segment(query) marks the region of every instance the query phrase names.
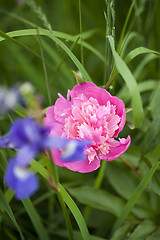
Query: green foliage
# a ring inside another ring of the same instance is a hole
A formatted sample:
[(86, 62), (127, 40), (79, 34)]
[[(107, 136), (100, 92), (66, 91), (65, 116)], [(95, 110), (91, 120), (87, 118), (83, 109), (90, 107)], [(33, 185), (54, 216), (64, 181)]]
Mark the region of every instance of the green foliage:
[[(45, 154), (40, 154), (31, 164), (30, 168), (38, 175), (40, 182), (40, 188), (34, 196), (21, 202), (15, 200), (13, 191), (6, 189), (4, 178), (7, 162), (14, 154), (12, 150), (0, 150), (0, 239), (4, 240), (13, 239), (41, 239), (46, 240), (50, 239), (103, 240), (159, 240), (160, 232), (160, 145), (160, 49), (159, 45), (160, 39), (159, 17), (160, 7), (160, 0), (128, 0), (76, 1), (72, 0), (38, 1), (30, 0), (18, 5), (16, 1), (1, 0), (0, 13), (0, 85), (10, 87), (19, 83), (29, 82), (33, 84), (37, 93), (45, 98), (37, 113), (34, 108), (29, 110), (41, 121), (51, 99), (52, 105), (56, 99), (58, 91), (65, 97), (68, 89), (72, 88), (76, 83), (75, 75), (79, 81), (92, 81), (99, 86), (104, 87), (112, 94), (122, 99), (129, 110), (127, 114), (127, 123), (122, 133), (122, 137), (131, 136), (131, 146), (121, 157), (113, 162), (102, 163), (101, 169), (91, 173), (85, 174), (70, 171), (62, 168), (58, 168), (58, 173), (60, 177), (59, 194), (55, 190), (54, 185), (49, 178), (51, 167)], [(24, 108), (19, 106), (9, 115), (0, 117), (0, 135), (7, 134), (11, 121), (19, 117), (24, 117), (31, 113)], [(65, 218), (71, 220), (70, 232), (73, 228), (73, 238), (68, 233)], [(57, 201), (59, 197), (61, 205)]]

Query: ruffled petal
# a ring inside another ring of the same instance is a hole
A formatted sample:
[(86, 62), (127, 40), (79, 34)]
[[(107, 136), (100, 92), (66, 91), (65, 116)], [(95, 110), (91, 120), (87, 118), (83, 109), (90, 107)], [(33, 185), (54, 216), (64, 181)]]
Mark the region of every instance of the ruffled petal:
[(46, 112), (46, 116), (43, 120), (45, 126), (50, 128), (50, 129), (54, 128), (54, 124), (56, 120), (55, 118), (54, 111), (54, 106), (52, 106), (48, 108)]
[(54, 109), (55, 119), (59, 122), (63, 124), (65, 123), (65, 118), (69, 116), (71, 113), (71, 102), (63, 97), (60, 97), (60, 99), (59, 97), (55, 103)]
[(130, 144), (131, 140), (129, 135), (127, 138), (128, 139), (122, 138), (120, 139), (119, 137), (119, 141), (114, 140), (111, 144), (110, 142), (110, 146), (109, 153), (105, 155), (101, 155), (101, 159), (108, 161), (111, 161), (116, 159), (122, 155), (128, 148)]
[(119, 132), (121, 132), (125, 124), (126, 119), (126, 115), (125, 106), (122, 100), (116, 97), (111, 95), (109, 92), (104, 89), (100, 88), (93, 83), (89, 82), (85, 82), (85, 83), (74, 86), (72, 90), (71, 91), (71, 98), (77, 97), (78, 95), (83, 94), (89, 99), (91, 97), (95, 98), (97, 99), (99, 104), (102, 105), (107, 105), (107, 101), (110, 101), (111, 104), (116, 106), (116, 113), (121, 119), (119, 124), (119, 128), (116, 132), (114, 136), (115, 137), (117, 137)]
[(44, 120), (43, 123), (44, 121), (44, 126), (48, 128), (49, 129), (48, 131), (49, 135), (53, 136), (57, 135), (55, 136), (61, 136), (64, 128), (64, 124), (63, 124), (59, 122), (55, 119), (54, 106), (52, 106), (48, 108), (46, 112), (46, 117), (42, 120)]

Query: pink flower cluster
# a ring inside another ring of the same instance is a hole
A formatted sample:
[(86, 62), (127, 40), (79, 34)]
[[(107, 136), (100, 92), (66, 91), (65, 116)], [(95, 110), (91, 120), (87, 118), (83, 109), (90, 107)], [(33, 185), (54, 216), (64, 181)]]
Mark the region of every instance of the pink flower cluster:
[(90, 82), (85, 82), (85, 83), (74, 86), (72, 90), (68, 90), (67, 99), (66, 99), (60, 94), (54, 106), (49, 107), (46, 113), (46, 117), (44, 120), (45, 125), (51, 127), (50, 136), (55, 135), (64, 137), (70, 139), (90, 140), (92, 144), (85, 149), (86, 159), (82, 161), (64, 162), (60, 160), (60, 150), (53, 150), (51, 151), (56, 164), (74, 171), (83, 172), (90, 172), (100, 167), (100, 160), (112, 161), (122, 155), (128, 148), (130, 144), (130, 135), (127, 139), (123, 138), (116, 140), (120, 131), (123, 129), (126, 119), (126, 113), (123, 101), (112, 95), (104, 89), (98, 87), (94, 84)]

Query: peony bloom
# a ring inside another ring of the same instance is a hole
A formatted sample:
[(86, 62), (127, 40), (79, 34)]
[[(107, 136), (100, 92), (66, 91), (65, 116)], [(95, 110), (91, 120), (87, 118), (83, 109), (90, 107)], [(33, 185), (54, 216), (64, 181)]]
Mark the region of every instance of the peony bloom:
[(72, 90), (69, 90), (66, 99), (60, 94), (54, 106), (49, 107), (46, 113), (46, 117), (44, 120), (44, 124), (51, 129), (49, 135), (52, 136), (61, 136), (69, 139), (90, 140), (92, 144), (85, 148), (84, 152), (86, 156), (84, 160), (69, 162), (62, 161), (60, 157), (61, 151), (56, 149), (51, 150), (55, 163), (60, 166), (65, 167), (71, 170), (81, 172), (90, 172), (100, 167), (100, 160), (112, 161), (122, 155), (128, 148), (130, 144), (130, 135), (127, 139), (123, 138), (117, 140), (118, 135), (123, 129), (126, 119), (125, 105), (124, 105), (123, 101), (114, 96), (112, 96), (104, 89), (98, 87), (94, 84), (90, 82), (85, 82), (85, 83), (74, 86)]

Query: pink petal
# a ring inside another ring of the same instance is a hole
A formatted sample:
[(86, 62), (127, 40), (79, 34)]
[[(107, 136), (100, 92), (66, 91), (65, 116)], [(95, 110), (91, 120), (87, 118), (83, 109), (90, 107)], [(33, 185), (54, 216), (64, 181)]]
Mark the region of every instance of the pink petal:
[(126, 140), (125, 138), (120, 139), (119, 137), (119, 141), (114, 140), (114, 141), (110, 143), (110, 149), (108, 154), (102, 156), (101, 154), (101, 157), (102, 159), (107, 161), (111, 161), (116, 159), (122, 155), (128, 148), (130, 144), (131, 140), (129, 135)]
[(54, 127), (54, 123), (56, 120), (55, 121), (54, 110), (54, 106), (52, 106), (48, 108), (46, 112), (46, 116), (43, 120), (45, 126), (48, 127), (52, 127), (50, 128)]
[(65, 118), (69, 116), (71, 113), (71, 102), (63, 97), (60, 97), (60, 99), (59, 97), (55, 103), (54, 111), (56, 120), (57, 120), (62, 123), (64, 124), (65, 122)]
[(121, 119), (120, 123), (119, 124), (119, 128), (115, 133), (114, 137), (117, 137), (119, 133), (120, 132), (121, 132), (125, 124), (126, 119), (126, 115), (125, 106), (122, 100), (116, 97), (111, 95), (109, 92), (104, 89), (100, 88), (93, 83), (89, 82), (85, 82), (85, 83), (74, 86), (71, 92), (71, 98), (77, 97), (79, 95), (83, 93), (88, 99), (91, 97), (95, 98), (97, 99), (99, 104), (102, 105), (107, 105), (107, 101), (110, 101), (110, 103), (116, 106), (116, 113)]
[(46, 112), (46, 116), (43, 120), (44, 126), (51, 128), (51, 130), (49, 134), (52, 135), (61, 136), (62, 133), (64, 128), (64, 127), (65, 126), (60, 123), (56, 121), (54, 111), (54, 106), (52, 106), (48, 108)]
[(77, 171), (83, 173), (85, 173), (93, 171), (99, 168), (100, 166), (100, 160), (96, 159), (92, 162), (89, 165), (88, 159), (80, 161), (72, 162), (66, 162), (68, 163), (62, 162), (62, 160), (60, 158), (60, 153), (61, 155), (60, 151), (56, 150), (52, 150), (51, 152), (54, 159), (55, 164), (59, 166), (64, 167), (73, 171)]

